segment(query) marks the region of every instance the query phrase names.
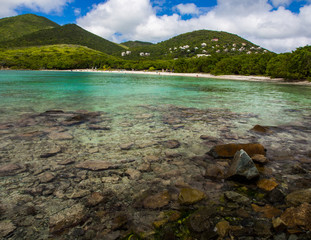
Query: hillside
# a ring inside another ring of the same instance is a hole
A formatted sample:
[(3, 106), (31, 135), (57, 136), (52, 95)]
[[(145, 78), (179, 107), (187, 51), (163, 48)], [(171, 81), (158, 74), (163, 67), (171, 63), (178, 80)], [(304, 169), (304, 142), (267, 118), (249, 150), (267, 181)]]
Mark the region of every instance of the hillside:
[(74, 24), (67, 24), (67, 25), (55, 27), (55, 28), (41, 30), (30, 34), (25, 35), (19, 38), (4, 42), (1, 43), (2, 48), (28, 47), (31, 46), (39, 46), (57, 44), (72, 44), (84, 46), (109, 54), (116, 53), (114, 52), (122, 51), (124, 48), (116, 44), (98, 36), (89, 32), (78, 26)]
[(121, 43), (123, 45), (130, 48), (140, 47), (144, 46), (148, 46), (153, 45), (153, 43), (140, 41), (129, 41)]
[(0, 68), (27, 69), (70, 69), (93, 68), (101, 68), (107, 66), (115, 67), (117, 68), (120, 61), (116, 58), (95, 50), (86, 47), (75, 45), (67, 45), (63, 44), (61, 45), (53, 45), (37, 47), (30, 47), (15, 49), (11, 49), (0, 51)]
[(193, 32), (182, 34), (157, 44), (146, 46), (135, 46), (129, 49), (132, 53), (123, 57), (126, 59), (131, 59), (135, 60), (143, 58), (154, 59), (171, 59), (183, 57), (187, 58), (196, 56), (213, 55), (235, 55), (257, 53), (262, 53), (268, 51), (236, 35), (224, 32), (205, 30), (200, 30)]
[(21, 37), (25, 35), (30, 34), (37, 31), (45, 29), (56, 28), (54, 27), (59, 27), (59, 25), (55, 23), (44, 17), (39, 16), (32, 14), (26, 14), (24, 15), (19, 15), (19, 16), (0, 19), (0, 42), (10, 40)]

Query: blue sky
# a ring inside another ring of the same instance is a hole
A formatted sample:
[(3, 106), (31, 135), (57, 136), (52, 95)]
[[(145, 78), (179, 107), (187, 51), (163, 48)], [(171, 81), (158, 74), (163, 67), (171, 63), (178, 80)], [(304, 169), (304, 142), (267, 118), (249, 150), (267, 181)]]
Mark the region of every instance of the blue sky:
[(119, 42), (130, 40), (138, 40), (154, 42), (165, 40), (182, 33), (202, 29), (225, 31), (239, 35), (259, 45), (276, 52), (284, 52), (293, 50), (298, 47), (311, 44), (311, 0), (186, 0), (182, 1), (170, 0), (94, 0), (90, 1), (80, 0), (1, 0), (0, 17), (7, 17), (27, 13), (32, 13), (44, 16), (60, 24), (76, 23), (85, 29), (112, 41)]

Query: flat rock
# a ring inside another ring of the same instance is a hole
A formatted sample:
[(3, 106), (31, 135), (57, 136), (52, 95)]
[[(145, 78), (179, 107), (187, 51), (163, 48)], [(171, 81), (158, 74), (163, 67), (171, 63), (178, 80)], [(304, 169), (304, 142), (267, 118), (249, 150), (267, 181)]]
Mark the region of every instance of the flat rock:
[(60, 212), (56, 214), (51, 216), (49, 222), (50, 232), (53, 233), (57, 233), (77, 225), (82, 222), (85, 217), (85, 210), (82, 204), (78, 203), (80, 204), (73, 205), (72, 207), (65, 209)]
[(128, 177), (132, 180), (136, 180), (140, 178), (141, 174), (141, 172), (135, 169), (131, 168), (127, 169), (125, 173), (130, 176)]
[(225, 198), (231, 201), (241, 204), (245, 205), (249, 205), (251, 203), (250, 199), (240, 194), (233, 191), (228, 191), (224, 193)]
[(217, 232), (220, 237), (223, 238), (228, 235), (230, 228), (230, 223), (226, 221), (220, 221), (222, 222), (218, 222), (216, 225)]
[(256, 125), (250, 130), (252, 131), (260, 133), (267, 133), (271, 132), (270, 128), (266, 126)]
[(9, 220), (2, 220), (4, 221), (0, 221), (0, 238), (3, 238), (14, 231), (16, 228), (13, 223)]
[(294, 228), (292, 229), (301, 228), (305, 230), (311, 231), (311, 204), (307, 203), (303, 203), (298, 207), (293, 207), (286, 209), (280, 218), (285, 223), (288, 228)]
[(148, 208), (153, 209), (161, 208), (168, 205), (170, 201), (170, 195), (168, 191), (165, 191), (154, 195), (148, 196), (148, 197), (144, 199), (143, 204), (144, 208)]
[(286, 196), (286, 202), (291, 205), (296, 206), (297, 206), (303, 203), (310, 203), (311, 205), (311, 188), (307, 189), (306, 189), (295, 191), (291, 193)]
[(259, 177), (259, 173), (253, 161), (252, 160), (244, 150), (241, 150), (236, 153), (229, 169), (227, 173), (227, 178), (233, 178), (251, 180)]
[(48, 135), (50, 139), (55, 140), (72, 140), (73, 138), (73, 137), (70, 133), (66, 132), (52, 132)]
[(8, 164), (7, 164), (0, 166), (0, 177), (5, 176), (12, 176), (17, 174), (23, 170), (23, 168), (18, 164), (14, 163), (10, 163)]
[(131, 150), (134, 145), (134, 143), (124, 143), (126, 144), (121, 144), (120, 147), (121, 150)]
[(167, 140), (169, 141), (165, 141), (164, 144), (165, 147), (171, 149), (179, 148), (181, 144), (180, 143), (178, 140)]
[(40, 182), (43, 183), (47, 183), (53, 181), (55, 179), (55, 175), (53, 173), (49, 172), (47, 172), (40, 174), (38, 177)]
[(274, 180), (276, 179), (260, 179), (257, 183), (257, 187), (266, 191), (271, 191), (276, 188), (279, 184)]
[(191, 188), (182, 188), (180, 191), (178, 199), (181, 204), (188, 205), (193, 204), (200, 201), (206, 197), (205, 193), (199, 190)]
[(89, 127), (88, 128), (91, 130), (102, 130), (107, 131), (112, 129), (108, 126), (96, 124), (91, 124), (87, 126)]
[(90, 206), (95, 206), (102, 202), (104, 200), (104, 196), (100, 193), (98, 192), (94, 192), (88, 197), (87, 202), (87, 204)]
[(116, 165), (109, 162), (103, 161), (95, 161), (89, 160), (91, 161), (85, 161), (77, 164), (76, 167), (77, 168), (89, 170), (96, 171), (104, 170), (109, 169), (116, 168)]
[(264, 164), (268, 163), (269, 161), (264, 155), (260, 154), (256, 154), (252, 156), (252, 160), (257, 163)]
[(89, 190), (81, 189), (75, 189), (72, 193), (66, 194), (66, 197), (70, 199), (76, 199), (84, 197), (90, 194), (90, 191)]
[(260, 144), (256, 143), (251, 143), (247, 144), (231, 144), (217, 145), (212, 148), (209, 152), (209, 154), (213, 156), (215, 158), (231, 158), (235, 156), (236, 152), (241, 150), (242, 149), (250, 156), (252, 157), (256, 154), (260, 154), (265, 156), (266, 154), (265, 148)]
[(277, 217), (281, 215), (282, 211), (270, 205), (266, 205), (262, 207), (255, 204), (252, 204), (252, 207), (255, 212), (258, 212), (262, 214), (262, 218), (263, 217), (271, 219), (275, 217)]
[(47, 151), (47, 152), (40, 155), (41, 158), (47, 158), (57, 155), (59, 152), (60, 154), (62, 150), (61, 147), (57, 146), (55, 146), (53, 147)]

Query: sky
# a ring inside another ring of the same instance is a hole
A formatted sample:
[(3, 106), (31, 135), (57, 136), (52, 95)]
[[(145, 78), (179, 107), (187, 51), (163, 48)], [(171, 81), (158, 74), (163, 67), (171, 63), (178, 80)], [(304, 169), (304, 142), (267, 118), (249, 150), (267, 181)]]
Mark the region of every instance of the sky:
[(13, 16), (28, 13), (32, 13), (46, 17), (62, 25), (69, 23), (75, 23), (89, 31), (107, 39), (118, 43), (130, 40), (146, 41), (156, 43), (186, 32), (203, 29), (229, 32), (240, 36), (271, 51), (279, 53), (292, 51), (299, 47), (311, 45), (311, 0), (185, 0), (181, 1), (171, 0), (1, 0), (0, 18)]

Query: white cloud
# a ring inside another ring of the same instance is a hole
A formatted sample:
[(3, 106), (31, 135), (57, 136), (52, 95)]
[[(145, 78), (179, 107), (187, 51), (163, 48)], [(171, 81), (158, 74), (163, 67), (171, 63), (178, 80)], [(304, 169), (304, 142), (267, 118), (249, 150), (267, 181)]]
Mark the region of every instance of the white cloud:
[(282, 6), (286, 6), (290, 5), (293, 1), (294, 0), (271, 0), (273, 6), (276, 7)]
[(66, 4), (72, 1), (73, 0), (1, 0), (0, 17), (5, 17), (17, 15), (16, 9), (18, 8), (25, 7), (35, 11), (47, 13), (54, 12), (60, 12)]
[(175, 7), (178, 12), (182, 15), (190, 14), (191, 15), (198, 15), (200, 12), (199, 8), (194, 4), (193, 3), (190, 3), (186, 4), (180, 4)]
[[(172, 15), (157, 16), (155, 10), (152, 6), (149, 0), (128, 0), (125, 5), (123, 0), (109, 0), (106, 2), (93, 6), (93, 9), (85, 16), (77, 19), (77, 23), (88, 30), (108, 39), (119, 42), (125, 40), (139, 40), (155, 42), (161, 41), (182, 33), (200, 29), (205, 29), (225, 31), (239, 35), (249, 40), (270, 50), (278, 52), (290, 51), (297, 47), (306, 45), (311, 43), (311, 5), (303, 6), (299, 14), (293, 13), (282, 6), (280, 6), (275, 10), (268, 0), (218, 0), (218, 5), (207, 12), (198, 13), (198, 7), (193, 4), (180, 4), (174, 7), (180, 11)], [(187, 20), (183, 20), (181, 16), (188, 13), (195, 14), (200, 14)], [(288, 0), (274, 0), (274, 4), (282, 5), (287, 4)]]

